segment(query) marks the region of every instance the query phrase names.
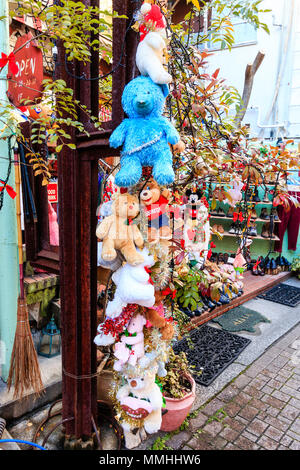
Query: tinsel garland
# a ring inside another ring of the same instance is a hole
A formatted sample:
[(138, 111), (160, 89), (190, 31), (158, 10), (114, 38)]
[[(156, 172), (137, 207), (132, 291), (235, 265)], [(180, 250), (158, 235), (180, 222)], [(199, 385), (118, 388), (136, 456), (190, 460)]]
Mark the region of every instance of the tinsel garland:
[(171, 256), (168, 252), (161, 247), (159, 243), (149, 246), (149, 253), (153, 256), (155, 261), (156, 261), (154, 265), (151, 269), (151, 278), (154, 284), (156, 290), (161, 290), (165, 288), (169, 283), (171, 277), (172, 271), (170, 266)]

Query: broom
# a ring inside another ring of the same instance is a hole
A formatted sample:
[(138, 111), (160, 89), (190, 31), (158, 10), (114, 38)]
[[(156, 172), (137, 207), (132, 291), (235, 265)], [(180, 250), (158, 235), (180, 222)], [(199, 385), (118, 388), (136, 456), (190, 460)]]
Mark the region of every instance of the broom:
[(43, 391), (44, 387), (41, 378), (40, 370), (36, 351), (34, 345), (30, 328), (28, 310), (25, 296), (24, 287), (22, 237), (21, 224), (20, 189), (20, 170), (19, 161), (15, 165), (16, 198), (17, 214), (18, 243), (19, 259), (20, 285), (20, 294), (18, 298), (17, 323), (8, 379), (7, 383), (8, 391), (14, 384), (14, 398), (19, 398), (23, 397), (25, 391), (31, 389), (38, 395)]

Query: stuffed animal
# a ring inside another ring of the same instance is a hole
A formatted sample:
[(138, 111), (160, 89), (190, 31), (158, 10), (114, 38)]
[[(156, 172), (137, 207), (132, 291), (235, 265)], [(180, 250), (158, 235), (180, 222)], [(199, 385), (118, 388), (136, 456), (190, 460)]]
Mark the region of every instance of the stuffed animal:
[(197, 223), (197, 211), (201, 204), (201, 198), (203, 194), (203, 192), (199, 189), (193, 188), (193, 190), (189, 189), (186, 191), (187, 203), (185, 207), (186, 212), (185, 216), (190, 226), (193, 227), (198, 224)]
[(197, 210), (196, 219), (196, 225), (192, 224), (193, 220), (189, 219), (189, 217), (186, 218), (184, 228), (184, 233), (185, 247), (190, 253), (190, 258), (194, 259), (200, 263), (204, 261), (207, 255), (209, 242), (210, 238), (210, 229), (209, 220), (207, 206), (203, 203), (198, 206)]
[(165, 297), (162, 293), (162, 291), (155, 291), (155, 305), (151, 308), (145, 308), (145, 315), (147, 322), (146, 326), (151, 327), (158, 328), (161, 334), (161, 338), (165, 341), (169, 341), (173, 338), (174, 334), (174, 329), (171, 321), (168, 321), (164, 316), (164, 311), (163, 302), (162, 302)]
[(106, 310), (106, 315), (111, 318), (115, 318), (121, 314), (123, 308), (128, 304), (137, 304), (146, 307), (151, 307), (155, 304), (154, 287), (150, 281), (150, 277), (147, 269), (155, 264), (153, 256), (150, 256), (146, 248), (145, 247), (141, 253), (140, 253), (144, 261), (138, 265), (134, 266), (127, 263), (120, 268), (112, 275), (112, 279), (116, 286), (116, 290), (112, 301), (108, 302)]
[(136, 265), (142, 263), (144, 260), (141, 254), (137, 252), (136, 247), (142, 248), (144, 244), (143, 238), (134, 220), (139, 213), (139, 202), (137, 197), (126, 193), (116, 196), (113, 203), (113, 214), (105, 218), (98, 226), (96, 232), (98, 239), (103, 240), (102, 245), (101, 257), (105, 261), (114, 261), (118, 255), (116, 250), (120, 250), (125, 259), (129, 264)]
[(167, 213), (168, 205), (170, 198), (170, 191), (165, 188), (161, 190), (159, 186), (155, 180), (152, 177), (143, 187), (140, 193), (140, 200), (145, 210), (145, 214), (148, 219), (148, 242), (157, 242), (160, 238), (169, 240), (171, 237), (171, 231), (169, 225), (169, 217)]
[(115, 177), (115, 183), (121, 187), (128, 187), (137, 184), (141, 178), (143, 165), (153, 167), (153, 176), (157, 183), (163, 186), (172, 183), (175, 177), (172, 165), (172, 154), (169, 144), (173, 145), (174, 151), (182, 151), (184, 146), (176, 129), (162, 114), (164, 109), (165, 99), (168, 94), (168, 85), (157, 85), (148, 77), (139, 76), (131, 81), (125, 86), (122, 97), (122, 105), (125, 112), (128, 116), (113, 132), (109, 141), (111, 147), (117, 148), (123, 145), (121, 156), (121, 168)]
[(132, 319), (126, 329), (119, 342), (115, 344), (114, 356), (119, 360), (114, 362), (114, 369), (117, 371), (121, 371), (125, 363), (134, 366), (136, 365), (138, 359), (144, 356), (144, 339), (143, 328), (146, 323), (146, 320), (144, 316), (139, 314)]
[(243, 183), (239, 181), (235, 180), (233, 182), (233, 189), (229, 189), (227, 192), (231, 197), (231, 199), (225, 199), (224, 202), (225, 203), (229, 204), (231, 207), (235, 207), (238, 202), (242, 200), (242, 192), (241, 192), (243, 185)]
[(145, 76), (150, 76), (153, 82), (160, 84), (169, 84), (172, 80), (172, 76), (165, 70), (163, 65), (164, 59), (164, 51), (166, 48), (166, 21), (158, 5), (152, 5), (148, 3), (143, 3), (140, 10), (137, 18), (140, 25), (140, 42), (137, 48), (136, 57), (136, 64), (141, 74)]
[[(161, 391), (159, 387), (155, 382), (157, 367), (152, 370), (146, 371), (143, 376), (133, 374), (127, 377), (128, 383), (120, 388), (117, 393), (116, 397), (120, 404), (123, 411), (122, 419), (123, 417), (122, 428), (128, 431), (134, 428), (138, 427), (142, 424), (147, 433), (152, 434), (158, 431), (161, 426), (161, 409), (163, 405), (163, 399)], [(136, 424), (133, 423), (136, 419)], [(127, 422), (126, 417), (129, 418)]]

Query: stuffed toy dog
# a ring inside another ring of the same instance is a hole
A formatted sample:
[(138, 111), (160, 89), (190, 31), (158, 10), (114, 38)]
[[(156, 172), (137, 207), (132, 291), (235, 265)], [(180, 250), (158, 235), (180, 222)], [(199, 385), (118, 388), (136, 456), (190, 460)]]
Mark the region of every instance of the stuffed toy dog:
[(144, 261), (143, 256), (137, 252), (136, 247), (142, 248), (144, 244), (143, 238), (134, 220), (139, 213), (139, 202), (137, 197), (126, 193), (117, 196), (114, 200), (112, 209), (113, 213), (105, 218), (98, 226), (96, 230), (96, 235), (98, 239), (102, 240), (101, 258), (105, 261), (114, 261), (117, 257), (117, 250), (119, 250), (129, 264), (136, 265)]
[(138, 21), (140, 24), (140, 42), (137, 48), (136, 57), (136, 64), (141, 74), (142, 75), (150, 77), (154, 83), (161, 84), (169, 84), (172, 80), (172, 76), (163, 68), (164, 56), (164, 51), (166, 48), (166, 21), (158, 5), (152, 5), (148, 3), (143, 3), (139, 12)]
[(128, 187), (137, 184), (141, 178), (143, 165), (153, 167), (153, 176), (157, 183), (163, 186), (172, 183), (175, 177), (172, 165), (172, 154), (169, 144), (173, 145), (174, 151), (182, 151), (184, 146), (176, 129), (162, 114), (164, 109), (165, 99), (168, 94), (168, 85), (157, 85), (148, 77), (139, 76), (131, 81), (125, 86), (122, 97), (122, 106), (128, 117), (113, 132), (109, 141), (111, 147), (117, 148), (123, 145), (121, 156), (121, 168), (115, 177), (115, 183), (121, 187)]
[(106, 315), (111, 318), (117, 318), (121, 313), (123, 308), (128, 304), (137, 304), (146, 307), (151, 307), (155, 304), (154, 287), (150, 282), (150, 277), (147, 269), (155, 264), (154, 258), (148, 254), (148, 253), (145, 247), (141, 253), (140, 253), (144, 261), (138, 265), (134, 266), (127, 263), (121, 267), (112, 275), (112, 279), (116, 286), (116, 290), (112, 301), (108, 302), (106, 310)]

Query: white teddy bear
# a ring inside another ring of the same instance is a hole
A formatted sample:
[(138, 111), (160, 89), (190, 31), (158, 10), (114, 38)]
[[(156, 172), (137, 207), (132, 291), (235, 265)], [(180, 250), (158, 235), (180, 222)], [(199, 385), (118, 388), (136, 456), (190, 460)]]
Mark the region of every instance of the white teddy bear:
[(184, 233), (185, 247), (189, 252), (190, 258), (196, 260), (200, 263), (204, 262), (207, 255), (210, 238), (210, 227), (208, 215), (208, 210), (204, 204), (200, 204), (197, 208), (196, 225), (192, 226), (189, 218), (186, 219), (184, 229)]
[(172, 80), (172, 76), (164, 69), (163, 62), (164, 60), (163, 53), (166, 46), (166, 34), (165, 30), (166, 24), (165, 18), (162, 14), (158, 5), (152, 5), (149, 3), (143, 3), (140, 10), (139, 15), (141, 25), (140, 30), (140, 42), (137, 48), (136, 57), (136, 64), (141, 74), (142, 75), (150, 77), (154, 83), (161, 84), (169, 84)]
[(116, 286), (116, 290), (112, 301), (108, 302), (106, 310), (106, 317), (115, 318), (121, 314), (123, 308), (128, 304), (137, 304), (149, 308), (153, 306), (155, 302), (154, 290), (154, 286), (149, 282), (150, 278), (149, 273), (144, 269), (154, 265), (154, 258), (148, 252), (145, 247), (142, 251), (136, 250), (144, 256), (144, 262), (134, 266), (127, 263), (120, 268), (112, 275), (112, 279)]
[[(155, 382), (156, 370), (152, 371), (148, 371), (142, 376), (133, 376), (127, 377), (128, 383), (120, 388), (117, 393), (116, 397), (125, 413), (132, 419), (143, 419), (144, 430), (149, 434), (152, 434), (160, 430), (162, 420), (161, 411), (163, 404), (163, 399), (161, 391), (159, 387)], [(127, 423), (126, 419), (122, 422), (122, 426), (125, 431), (129, 431), (135, 427)]]

